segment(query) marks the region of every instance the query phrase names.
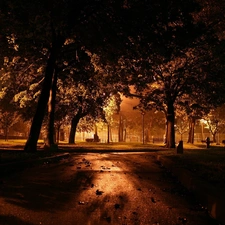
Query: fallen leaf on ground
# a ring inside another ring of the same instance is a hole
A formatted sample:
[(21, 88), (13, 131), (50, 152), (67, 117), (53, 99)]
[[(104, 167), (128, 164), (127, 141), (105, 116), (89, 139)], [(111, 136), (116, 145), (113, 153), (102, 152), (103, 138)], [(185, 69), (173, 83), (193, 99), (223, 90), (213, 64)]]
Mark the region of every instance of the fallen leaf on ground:
[(104, 192), (97, 189), (96, 191), (96, 195), (102, 195)]
[(105, 219), (109, 224), (111, 221), (111, 217), (109, 216), (110, 217), (105, 217)]
[(116, 204), (114, 205), (115, 209), (119, 209), (120, 208), (120, 204)]
[(151, 196), (151, 201), (154, 203), (156, 203), (155, 199), (152, 197)]

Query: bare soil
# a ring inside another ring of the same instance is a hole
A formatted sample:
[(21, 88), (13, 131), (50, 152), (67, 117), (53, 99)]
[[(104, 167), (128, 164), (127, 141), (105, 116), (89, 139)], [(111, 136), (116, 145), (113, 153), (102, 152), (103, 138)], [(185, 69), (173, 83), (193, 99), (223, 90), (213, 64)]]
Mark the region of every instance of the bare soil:
[(25, 170), (14, 173), (7, 177), (4, 177), (0, 186), (0, 225), (101, 225), (110, 224), (115, 225), (179, 225), (183, 224), (192, 225), (217, 225), (216, 221), (210, 218), (205, 209), (195, 201), (192, 195), (188, 192), (162, 167), (156, 162), (154, 153), (103, 153), (71, 154), (71, 157), (54, 163), (46, 163), (25, 169)]

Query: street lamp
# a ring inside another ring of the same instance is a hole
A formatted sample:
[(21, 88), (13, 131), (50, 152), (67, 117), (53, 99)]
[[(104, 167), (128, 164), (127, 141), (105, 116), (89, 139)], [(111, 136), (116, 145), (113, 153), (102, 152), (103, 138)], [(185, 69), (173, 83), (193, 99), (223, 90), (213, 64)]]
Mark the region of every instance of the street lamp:
[(142, 142), (144, 145), (144, 118), (145, 112), (143, 111), (141, 112), (142, 118)]

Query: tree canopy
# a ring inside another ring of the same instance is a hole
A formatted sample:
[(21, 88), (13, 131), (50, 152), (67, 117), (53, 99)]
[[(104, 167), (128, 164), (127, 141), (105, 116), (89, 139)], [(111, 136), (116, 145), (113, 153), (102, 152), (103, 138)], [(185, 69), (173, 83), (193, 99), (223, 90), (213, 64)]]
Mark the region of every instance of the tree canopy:
[[(206, 102), (212, 105), (221, 104), (224, 100), (224, 67), (221, 60), (223, 60), (222, 55), (218, 50), (224, 47), (224, 41), (219, 39), (217, 35), (208, 29), (207, 23), (201, 20), (196, 20), (195, 16), (199, 14), (201, 10), (200, 5), (193, 1), (170, 1), (165, 4), (161, 4), (165, 1), (157, 1), (157, 3), (151, 3), (143, 2), (140, 16), (133, 24), (132, 29), (134, 30), (136, 24), (137, 30), (142, 30), (133, 37), (134, 45), (138, 54), (125, 61), (127, 63), (122, 62), (125, 72), (131, 73), (126, 78), (127, 83), (134, 86), (135, 92), (127, 94), (139, 97), (144, 108), (148, 109), (155, 108), (164, 111), (167, 121), (167, 147), (175, 147), (175, 134), (174, 129), (175, 107), (178, 102), (186, 99), (194, 101), (200, 105)], [(144, 21), (148, 21), (149, 26), (138, 26)], [(131, 69), (127, 72), (127, 67)], [(195, 98), (198, 94), (199, 98)], [(134, 7), (138, 10), (140, 8)]]

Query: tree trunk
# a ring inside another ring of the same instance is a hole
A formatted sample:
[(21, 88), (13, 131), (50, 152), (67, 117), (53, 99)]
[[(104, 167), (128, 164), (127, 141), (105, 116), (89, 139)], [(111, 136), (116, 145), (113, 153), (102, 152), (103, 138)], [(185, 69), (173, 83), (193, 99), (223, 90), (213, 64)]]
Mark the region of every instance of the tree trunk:
[(119, 142), (123, 142), (123, 120), (122, 115), (120, 115), (119, 122), (118, 136), (118, 140)]
[(4, 134), (5, 133), (4, 135), (5, 137), (5, 141), (8, 141), (8, 129), (7, 126), (4, 130)]
[(175, 145), (175, 132), (174, 125), (175, 119), (174, 106), (172, 101), (169, 101), (167, 105), (167, 129), (166, 146), (168, 148), (173, 148), (177, 147)]
[(78, 124), (81, 117), (80, 118), (80, 113), (78, 112), (73, 118), (71, 122), (71, 127), (69, 137), (69, 144), (75, 144), (75, 140), (76, 130)]
[(63, 40), (54, 38), (51, 49), (49, 58), (48, 59), (45, 74), (44, 80), (40, 96), (38, 102), (37, 107), (32, 123), (30, 130), (28, 139), (25, 145), (24, 150), (28, 152), (35, 152), (37, 149), (37, 144), (40, 133), (41, 128), (45, 113), (49, 97), (52, 84), (52, 80), (54, 72), (56, 59), (61, 47), (64, 42)]
[(47, 149), (51, 149), (51, 145), (52, 147), (55, 143), (54, 142), (54, 125), (55, 107), (56, 94), (57, 82), (57, 73), (56, 69), (53, 77), (52, 86), (52, 87), (50, 91), (49, 99), (48, 104), (48, 122), (47, 133), (47, 137), (45, 145)]
[(110, 138), (110, 142), (113, 142), (112, 130), (111, 126), (109, 127), (110, 131), (109, 129)]
[(146, 129), (145, 142), (148, 143), (150, 142), (150, 133), (149, 128)]
[(107, 143), (110, 143), (110, 126), (111, 125), (107, 124)]
[(214, 143), (218, 142), (216, 140), (216, 132), (214, 132), (213, 134), (212, 132), (213, 139), (213, 143)]
[(122, 131), (124, 131), (123, 134), (124, 132), (123, 138), (123, 142), (126, 142), (127, 134), (126, 128)]
[(167, 135), (168, 131), (167, 126), (168, 128), (167, 124), (167, 120), (166, 118), (165, 125), (165, 133), (163, 139), (164, 144), (168, 143), (167, 142)]
[(194, 142), (194, 134), (195, 122), (195, 118), (191, 117), (193, 118), (190, 118), (189, 123), (189, 129), (188, 142), (186, 143), (190, 143), (193, 144)]
[(60, 135), (60, 126), (57, 126), (56, 131), (56, 139), (57, 145), (59, 143)]

